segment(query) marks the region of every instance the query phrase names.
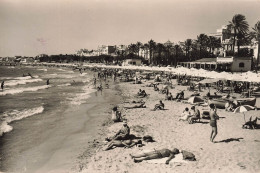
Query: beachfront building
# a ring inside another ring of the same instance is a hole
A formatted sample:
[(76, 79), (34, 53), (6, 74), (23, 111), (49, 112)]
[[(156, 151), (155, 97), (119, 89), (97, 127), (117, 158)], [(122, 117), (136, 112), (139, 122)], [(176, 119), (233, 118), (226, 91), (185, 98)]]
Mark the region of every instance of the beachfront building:
[(142, 60), (140, 59), (125, 59), (122, 64), (122, 66), (136, 65), (138, 66), (142, 65)]
[(115, 56), (116, 54), (116, 46), (112, 46), (100, 45), (102, 46), (98, 46), (97, 53), (98, 51), (98, 55), (108, 55)]
[(251, 70), (252, 60), (252, 58), (250, 57), (219, 57), (215, 58), (204, 58), (196, 61), (190, 62), (180, 62), (178, 65), (189, 68), (193, 68), (209, 70), (225, 71), (238, 72), (246, 72)]
[[(228, 52), (232, 51), (233, 47), (233, 32), (230, 26), (228, 25), (223, 25), (222, 27), (216, 30), (216, 33), (211, 33), (207, 35), (212, 36), (213, 36), (220, 39), (222, 47), (218, 48), (215, 48), (213, 51), (214, 54), (219, 56), (226, 57), (228, 53)], [(240, 49), (246, 49), (249, 51), (247, 52), (252, 52), (253, 58), (253, 62), (257, 62), (258, 49), (258, 45), (256, 40), (253, 39), (249, 45), (242, 45), (241, 44)], [(237, 52), (238, 52), (238, 50), (237, 41), (235, 44), (234, 51)]]

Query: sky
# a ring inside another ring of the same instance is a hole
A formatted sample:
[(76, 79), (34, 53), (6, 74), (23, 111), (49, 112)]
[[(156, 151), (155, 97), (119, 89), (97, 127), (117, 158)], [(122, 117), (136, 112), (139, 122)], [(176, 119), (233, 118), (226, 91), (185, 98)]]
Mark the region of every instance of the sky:
[(151, 38), (156, 42), (164, 43), (168, 40), (177, 43), (189, 38), (194, 39), (201, 33), (209, 34), (214, 32), (223, 25), (227, 24), (235, 14), (244, 14), (251, 28), (260, 20), (260, 0), (0, 0), (0, 57), (13, 56), (35, 56), (39, 54), (71, 54), (80, 49), (85, 48), (90, 50), (96, 49), (98, 45), (115, 45), (136, 43), (138, 41), (146, 44)]

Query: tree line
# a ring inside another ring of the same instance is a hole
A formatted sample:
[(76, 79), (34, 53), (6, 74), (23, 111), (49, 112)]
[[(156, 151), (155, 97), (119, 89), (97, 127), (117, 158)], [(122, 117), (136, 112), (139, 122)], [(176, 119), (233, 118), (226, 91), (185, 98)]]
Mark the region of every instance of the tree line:
[[(209, 36), (203, 33), (198, 35), (196, 39), (192, 39), (188, 38), (182, 42), (176, 43), (167, 42), (163, 44), (164, 43), (157, 43), (152, 39), (145, 43), (138, 42), (130, 44), (123, 50), (116, 50), (113, 56), (109, 55), (104, 55), (88, 57), (83, 56), (71, 55), (55, 55), (47, 56), (40, 57), (40, 61), (51, 62), (49, 61), (62, 62), (79, 62), (88, 61), (86, 62), (119, 63), (125, 59), (132, 58), (141, 58), (145, 63), (145, 59), (147, 59), (147, 64), (160, 65), (169, 65), (176, 66), (178, 62), (191, 61), (197, 60), (203, 58), (210, 58), (214, 57), (219, 56), (220, 53), (219, 48), (223, 48), (220, 38), (213, 36)], [(250, 51), (246, 48), (239, 48), (242, 46), (246, 46), (251, 44), (253, 39), (258, 42), (258, 52), (257, 59), (259, 63), (260, 24), (260, 20), (255, 24), (251, 31), (249, 31), (249, 26), (245, 16), (241, 14), (236, 14), (227, 25), (227, 29), (230, 31), (225, 34), (228, 34), (229, 41), (231, 44), (231, 49), (225, 52), (227, 56), (239, 56), (243, 57), (248, 56), (252, 56), (253, 52)], [(143, 55), (147, 55), (149, 57), (144, 58)], [(235, 47), (237, 47), (237, 51), (235, 51)]]

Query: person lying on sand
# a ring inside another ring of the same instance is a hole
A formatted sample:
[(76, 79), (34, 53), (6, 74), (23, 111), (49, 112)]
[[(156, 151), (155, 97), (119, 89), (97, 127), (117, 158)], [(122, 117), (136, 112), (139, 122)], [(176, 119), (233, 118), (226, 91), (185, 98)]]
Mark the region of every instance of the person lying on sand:
[(115, 134), (116, 135), (110, 138), (106, 138), (107, 141), (116, 140), (125, 140), (129, 139), (130, 131), (130, 130), (129, 126), (128, 126), (126, 121), (123, 121), (123, 127)]
[(159, 110), (163, 110), (164, 108), (164, 104), (161, 99), (159, 102), (159, 104), (156, 104), (153, 110), (155, 111), (159, 109)]
[(191, 117), (189, 110), (189, 109), (187, 106), (181, 115), (179, 119), (179, 121), (186, 121), (190, 118), (188, 117)]
[(145, 103), (141, 103), (133, 106), (125, 107), (123, 108), (128, 109), (141, 108), (146, 108)]
[(106, 150), (106, 151), (117, 147), (121, 147), (130, 148), (134, 146), (142, 146), (142, 141), (138, 139), (132, 139), (134, 140), (129, 139), (129, 140), (120, 141), (116, 140), (117, 141), (112, 141), (105, 150)]
[(154, 148), (154, 150), (149, 152), (145, 152), (141, 154), (130, 155), (134, 161), (135, 163), (140, 162), (144, 161), (142, 160), (147, 160), (158, 159), (168, 157), (168, 158), (165, 163), (165, 164), (169, 164), (170, 160), (172, 160), (176, 154), (179, 154), (179, 150), (175, 148), (172, 151), (168, 149), (155, 150)]

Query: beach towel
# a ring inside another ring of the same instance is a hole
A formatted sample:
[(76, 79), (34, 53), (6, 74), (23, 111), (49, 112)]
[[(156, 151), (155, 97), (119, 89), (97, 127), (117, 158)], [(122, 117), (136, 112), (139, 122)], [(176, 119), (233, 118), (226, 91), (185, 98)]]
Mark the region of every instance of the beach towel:
[[(175, 156), (169, 163), (169, 164), (178, 163), (189, 163), (185, 160), (183, 160), (183, 156), (181, 152), (180, 154), (175, 155)], [(169, 158), (167, 157), (163, 158), (150, 160), (147, 160), (143, 161), (143, 162), (155, 164), (165, 164), (167, 159)]]

